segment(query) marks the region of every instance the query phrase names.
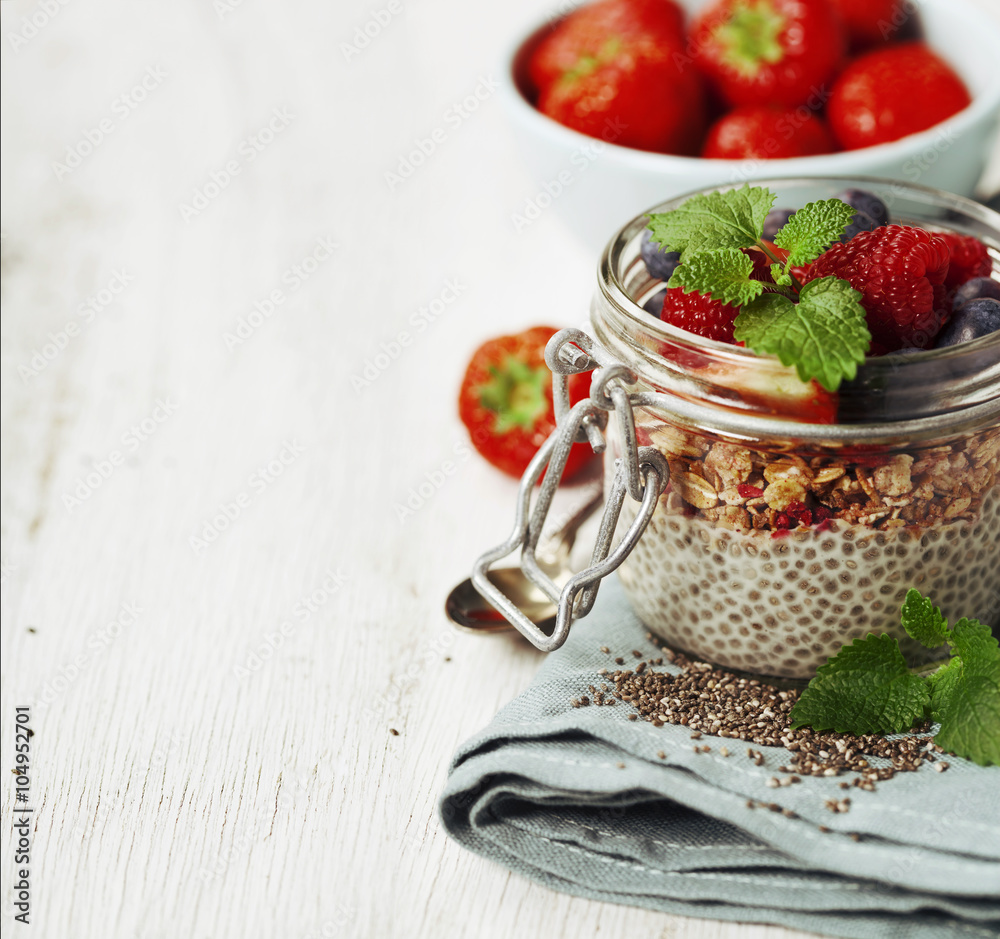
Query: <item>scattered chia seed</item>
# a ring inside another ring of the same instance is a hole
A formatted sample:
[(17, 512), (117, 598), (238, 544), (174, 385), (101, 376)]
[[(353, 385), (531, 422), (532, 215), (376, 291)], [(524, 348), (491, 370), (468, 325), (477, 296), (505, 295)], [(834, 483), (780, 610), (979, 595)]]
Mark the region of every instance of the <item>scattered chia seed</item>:
[(661, 750), (657, 752), (657, 756), (660, 760), (664, 760), (666, 759), (666, 755), (665, 751)]
[(605, 646), (601, 646), (600, 651), (605, 654), (609, 654), (611, 652), (610, 651), (609, 647)]
[[(803, 776), (838, 777), (843, 771), (858, 774), (851, 782), (839, 782), (840, 789), (856, 788), (874, 792), (876, 783), (892, 778), (897, 772), (916, 771), (926, 760), (940, 773), (949, 766), (934, 757), (943, 752), (931, 737), (914, 735), (890, 739), (878, 734), (858, 736), (845, 733), (818, 732), (810, 728), (791, 729), (789, 714), (799, 697), (799, 690), (773, 687), (760, 680), (737, 676), (663, 647), (663, 657), (637, 663), (635, 670), (601, 670), (597, 673), (608, 680), (602, 687), (603, 701), (597, 701), (593, 686), (589, 686), (596, 702), (613, 707), (619, 700), (633, 708), (628, 720), (642, 719), (657, 726), (668, 724), (688, 727), (692, 741), (707, 735), (770, 747), (784, 746), (791, 753), (779, 770), (786, 778), (771, 777), (767, 784), (773, 788), (801, 782)], [(764, 753), (748, 745), (747, 756), (758, 767), (765, 765)], [(676, 674), (652, 669), (666, 659), (681, 670)], [(881, 757), (888, 765), (873, 767), (865, 757)], [(929, 723), (916, 728), (916, 734), (926, 734)], [(693, 753), (710, 752), (711, 748), (694, 746)], [(631, 655), (640, 660), (643, 654), (633, 649)], [(613, 660), (619, 666), (625, 663), (621, 655)], [(724, 747), (718, 752), (728, 757), (730, 750)], [(850, 806), (849, 798), (834, 804)]]
[(397, 729), (390, 727), (389, 729), (389, 733), (394, 736), (399, 736), (399, 732)]

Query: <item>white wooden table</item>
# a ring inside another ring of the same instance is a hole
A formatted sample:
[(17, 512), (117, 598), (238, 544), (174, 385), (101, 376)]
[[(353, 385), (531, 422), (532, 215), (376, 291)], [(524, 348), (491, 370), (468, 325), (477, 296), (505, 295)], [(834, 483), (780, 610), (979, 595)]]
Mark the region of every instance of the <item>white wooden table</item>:
[[(442, 615), (443, 598), (480, 550), (506, 534), (514, 486), (468, 452), (454, 401), (467, 354), (484, 337), (545, 321), (580, 323), (590, 300), (594, 260), (551, 212), (517, 235), (509, 217), (533, 190), (489, 86), (506, 35), (538, 13), (532, 0), (490, 5), (444, 0), (353, 2), (226, 0), (151, 5), (113, 0), (12, 0), (2, 5), (3, 60), (3, 757), (13, 759), (16, 706), (31, 709), (31, 927), (13, 921), (15, 777), (3, 782), (3, 926), (13, 936), (134, 939), (259, 937), (624, 936), (779, 939), (790, 931), (672, 917), (553, 894), (461, 850), (445, 838), (434, 811), (451, 752), (530, 682), (539, 659), (521, 646), (457, 635)], [(390, 187), (384, 174), (439, 127), (434, 153), (409, 177)], [(380, 30), (364, 48), (347, 49), (373, 17)], [(453, 109), (478, 88), (476, 110)]]

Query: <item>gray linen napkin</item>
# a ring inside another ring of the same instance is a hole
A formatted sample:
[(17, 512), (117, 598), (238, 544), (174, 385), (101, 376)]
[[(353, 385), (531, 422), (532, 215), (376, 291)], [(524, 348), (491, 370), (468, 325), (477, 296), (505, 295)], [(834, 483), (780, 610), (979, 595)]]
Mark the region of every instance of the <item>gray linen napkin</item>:
[[(863, 939), (954, 937), (992, 939), (1000, 934), (1000, 768), (982, 768), (957, 758), (943, 775), (928, 765), (879, 784), (875, 793), (851, 787), (851, 811), (836, 815), (825, 808), (825, 799), (844, 797), (837, 778), (807, 777), (798, 785), (774, 789), (765, 784), (790, 757), (783, 747), (762, 747), (764, 766), (753, 765), (742, 741), (726, 741), (732, 756), (720, 756), (721, 740), (705, 737), (713, 752), (695, 754), (687, 728), (627, 720), (630, 706), (573, 708), (570, 703), (598, 681), (597, 669), (616, 665), (599, 647), (609, 645), (613, 655), (656, 654), (614, 578), (607, 581), (592, 614), (574, 626), (566, 646), (545, 658), (533, 685), (455, 754), (439, 808), (445, 828), (461, 845), (551, 888), (580, 896), (699, 917), (784, 925), (830, 935)], [(747, 806), (748, 800), (779, 804), (799, 817)]]

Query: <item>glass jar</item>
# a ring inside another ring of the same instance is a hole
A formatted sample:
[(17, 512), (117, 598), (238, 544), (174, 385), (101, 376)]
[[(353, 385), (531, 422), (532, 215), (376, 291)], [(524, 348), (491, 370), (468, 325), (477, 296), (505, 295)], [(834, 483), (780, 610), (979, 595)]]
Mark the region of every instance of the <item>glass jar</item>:
[[(936, 656), (906, 638), (898, 614), (907, 589), (913, 586), (932, 599), (952, 622), (965, 615), (998, 626), (1000, 617), (1000, 332), (951, 348), (868, 359), (835, 398), (803, 382), (777, 359), (701, 338), (668, 325), (642, 308), (664, 285), (651, 279), (640, 257), (640, 239), (647, 220), (644, 214), (621, 229), (604, 252), (591, 314), (594, 337), (607, 353), (639, 376), (634, 390), (657, 393), (658, 405), (634, 409), (638, 444), (656, 447), (669, 463), (670, 479), (641, 538), (618, 570), (627, 595), (642, 622), (671, 646), (721, 666), (769, 676), (807, 678), (845, 643), (872, 632), (896, 635), (912, 665)], [(922, 187), (857, 178), (760, 181), (778, 195), (776, 206), (796, 208), (851, 187), (874, 191), (888, 204), (892, 222), (974, 235), (988, 245), (1000, 281), (1000, 216), (971, 201)], [(618, 531), (633, 520), (638, 505), (626, 498)], [(610, 428), (607, 467), (621, 456)], [(655, 206), (651, 213), (675, 209), (687, 196)]]

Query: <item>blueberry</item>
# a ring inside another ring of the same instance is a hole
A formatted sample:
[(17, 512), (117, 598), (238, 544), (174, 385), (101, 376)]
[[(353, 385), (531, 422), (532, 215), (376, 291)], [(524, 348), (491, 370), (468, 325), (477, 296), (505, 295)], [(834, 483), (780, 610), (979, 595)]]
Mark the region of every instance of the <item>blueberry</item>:
[(865, 190), (847, 189), (839, 193), (836, 197), (852, 206), (856, 211), (854, 218), (847, 226), (839, 242), (845, 243), (861, 232), (866, 231), (872, 231), (889, 223), (889, 213), (886, 204), (875, 194)]
[(953, 316), (951, 320), (937, 339), (936, 347), (941, 348), (955, 345), (985, 336), (1000, 329), (1000, 300), (992, 298), (972, 299), (963, 305)]
[(660, 319), (667, 290), (664, 288), (658, 291), (643, 304), (643, 308), (655, 317)]
[(680, 254), (676, 252), (663, 252), (658, 243), (652, 241), (651, 232), (647, 229), (643, 231), (640, 250), (642, 258), (651, 277), (657, 279), (665, 281), (669, 280), (680, 259)]
[(780, 208), (771, 210), (766, 218), (763, 229), (762, 239), (773, 242), (777, 234), (795, 213), (795, 210)]
[(1000, 283), (987, 277), (972, 278), (957, 289), (952, 306), (953, 312), (957, 312), (960, 308), (970, 301), (975, 299), (990, 298), (1000, 300)]

